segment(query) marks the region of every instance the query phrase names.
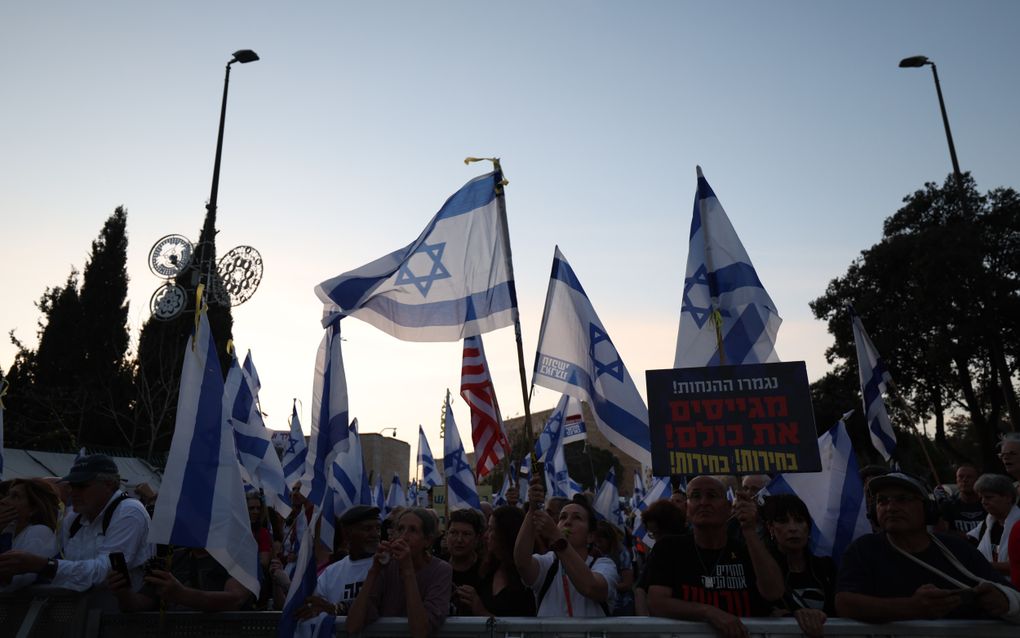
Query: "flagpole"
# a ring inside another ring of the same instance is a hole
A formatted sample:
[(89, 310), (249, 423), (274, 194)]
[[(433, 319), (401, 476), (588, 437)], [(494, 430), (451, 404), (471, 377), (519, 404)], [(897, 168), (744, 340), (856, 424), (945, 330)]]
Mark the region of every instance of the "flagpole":
[(911, 430), (917, 438), (933, 478), (937, 484), (941, 484), (939, 476), (925, 445), (925, 439), (915, 425), (915, 422), (920, 420), (902, 397), (896, 385), (891, 378), (886, 382), (890, 390), (890, 394), (895, 397), (902, 408), (907, 414), (909, 421)]
[[(511, 248), (509, 239), (508, 220), (506, 209), (504, 187), (508, 182), (503, 175), (499, 158), (478, 158), (470, 157), (463, 160), (468, 164), (486, 159), (492, 162), (497, 179), (495, 188), (497, 208), (500, 220), (506, 257), (506, 265), (510, 281), (515, 281), (513, 269)], [(534, 439), (530, 407), (530, 401), (524, 356), (521, 326), (518, 312), (514, 312), (514, 327), (525, 416), (524, 425), (529, 442), (533, 449)], [(517, 304), (515, 288), (512, 292), (515, 308)]]

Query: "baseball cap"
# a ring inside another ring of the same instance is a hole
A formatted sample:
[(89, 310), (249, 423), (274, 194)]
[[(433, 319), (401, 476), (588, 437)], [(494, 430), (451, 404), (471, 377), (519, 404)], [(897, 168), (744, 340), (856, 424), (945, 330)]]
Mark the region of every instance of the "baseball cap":
[(927, 486), (920, 480), (915, 477), (899, 472), (892, 472), (883, 475), (877, 476), (870, 481), (868, 488), (870, 492), (875, 493), (883, 489), (891, 487), (898, 487), (910, 490), (925, 498), (930, 497), (930, 492)]
[(101, 474), (106, 474), (119, 475), (119, 471), (118, 467), (112, 458), (103, 454), (92, 454), (77, 460), (71, 468), (69, 473), (60, 479), (61, 482), (76, 483), (84, 483), (92, 480)]
[(339, 520), (342, 525), (349, 525), (372, 519), (378, 519), (380, 511), (379, 508), (365, 505), (354, 505), (345, 510)]

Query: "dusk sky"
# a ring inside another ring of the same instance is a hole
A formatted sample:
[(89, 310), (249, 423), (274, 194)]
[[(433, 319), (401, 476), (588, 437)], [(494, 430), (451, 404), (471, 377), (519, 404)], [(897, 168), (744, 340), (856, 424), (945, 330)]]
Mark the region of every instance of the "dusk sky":
[[(90, 244), (116, 205), (128, 208), (131, 348), (160, 281), (146, 265), (154, 241), (173, 232), (197, 240), (209, 194), (225, 64), (236, 49), (257, 50), (261, 61), (232, 67), (219, 200), (217, 252), (247, 243), (265, 258), (265, 277), (251, 301), (234, 309), (234, 341), (242, 353), (250, 347), (262, 381), (261, 403), (270, 427), (283, 430), (295, 396), (308, 432), (314, 358), (322, 332), (314, 285), (412, 242), (449, 195), (490, 166), (462, 164), (465, 156), (500, 156), (509, 182), (506, 195), (529, 381), (554, 245), (561, 246), (644, 396), (644, 370), (672, 367), (698, 164), (716, 192), (784, 320), (776, 349), (783, 361), (805, 360), (812, 381), (827, 372), (824, 352), (832, 340), (807, 305), (866, 248), (880, 240), (883, 220), (927, 181), (944, 182), (951, 166), (930, 69), (899, 69), (900, 58), (924, 54), (937, 63), (962, 170), (973, 172), (980, 190), (1020, 185), (1020, 2), (878, 1), (851, 2), (261, 2), (5, 2), (0, 7), (0, 327), (0, 367), (9, 369), (15, 354), (6, 332), (35, 345), (38, 297), (85, 264)], [(342, 325), (351, 414), (367, 433), (393, 426), (414, 451), (419, 422), (439, 455), (439, 415), (446, 387), (455, 393), (454, 411), (469, 449), (468, 409), (458, 395), (462, 343), (405, 343), (350, 318)], [(483, 335), (499, 401), (506, 417), (523, 413), (512, 327)], [(552, 408), (559, 396), (537, 387), (532, 409)]]

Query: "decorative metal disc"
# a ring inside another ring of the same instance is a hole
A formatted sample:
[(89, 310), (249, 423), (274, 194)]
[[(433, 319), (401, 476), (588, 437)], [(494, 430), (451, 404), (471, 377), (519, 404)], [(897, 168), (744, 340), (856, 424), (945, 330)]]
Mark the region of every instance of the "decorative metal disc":
[(257, 250), (250, 246), (238, 246), (231, 250), (218, 261), (217, 270), (225, 292), (229, 297), (230, 305), (235, 306), (242, 304), (253, 295), (260, 283), (263, 273), (263, 261)]
[(155, 291), (150, 299), (150, 310), (155, 318), (162, 321), (168, 321), (175, 318), (181, 314), (187, 305), (187, 299), (186, 294), (183, 288), (171, 283), (167, 283)]
[(159, 239), (153, 246), (149, 255), (149, 266), (151, 271), (158, 276), (166, 279), (170, 279), (175, 277), (187, 268), (192, 258), (194, 251), (192, 243), (186, 238), (180, 235), (172, 234)]

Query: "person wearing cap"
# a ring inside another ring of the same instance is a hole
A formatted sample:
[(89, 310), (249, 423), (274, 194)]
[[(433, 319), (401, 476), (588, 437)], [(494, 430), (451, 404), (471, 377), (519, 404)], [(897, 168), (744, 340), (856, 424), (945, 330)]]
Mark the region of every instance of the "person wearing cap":
[(868, 487), (874, 508), (873, 517), (881, 531), (863, 536), (854, 541), (843, 555), (837, 581), (836, 607), (839, 616), (867, 622), (885, 622), (919, 619), (961, 619), (1002, 618), (1015, 622), (1020, 620), (1020, 593), (1010, 587), (1008, 583), (970, 543), (953, 535), (929, 532), (926, 525), (933, 524), (938, 514), (935, 502), (924, 482), (907, 474), (895, 472), (872, 478)]
[[(319, 575), (314, 592), (294, 614), (299, 621), (308, 621), (321, 615), (344, 616), (362, 588), (381, 538), (380, 509), (365, 505), (354, 505), (345, 510), (339, 519), (348, 548), (348, 554), (341, 560), (331, 564)], [(296, 636), (313, 635), (313, 623), (301, 622), (297, 627)]]
[(39, 582), (47, 582), (53, 586), (78, 591), (84, 591), (103, 583), (111, 567), (110, 554), (123, 553), (133, 589), (137, 590), (142, 584), (142, 567), (151, 554), (148, 538), (150, 518), (142, 504), (122, 491), (118, 467), (111, 457), (101, 454), (93, 454), (77, 460), (68, 474), (60, 480), (70, 485), (70, 499), (75, 513), (65, 519), (60, 531), (62, 554), (56, 558), (23, 552), (8, 552), (0, 556), (0, 576), (34, 573), (39, 574)]

